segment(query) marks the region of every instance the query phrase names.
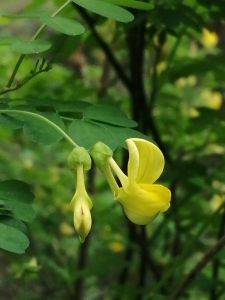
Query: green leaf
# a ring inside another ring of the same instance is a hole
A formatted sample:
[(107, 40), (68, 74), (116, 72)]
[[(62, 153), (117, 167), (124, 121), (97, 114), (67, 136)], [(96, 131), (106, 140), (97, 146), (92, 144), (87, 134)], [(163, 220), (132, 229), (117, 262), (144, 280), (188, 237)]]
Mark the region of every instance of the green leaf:
[[(49, 145), (57, 142), (61, 140), (63, 136), (61, 136), (63, 135), (50, 125), (43, 121), (34, 117), (29, 117), (25, 123), (24, 127), (23, 128), (24, 133), (31, 141), (44, 145)], [(51, 112), (42, 112), (44, 113), (39, 114), (52, 122), (65, 131), (65, 126), (62, 120), (59, 116), (58, 114)]]
[(121, 22), (127, 23), (133, 21), (134, 17), (131, 13), (124, 9), (118, 6), (105, 2), (97, 0), (73, 0), (73, 2), (82, 7), (95, 13), (110, 19)]
[(8, 215), (20, 220), (27, 222), (31, 222), (35, 218), (36, 214), (35, 210), (28, 204), (19, 201), (15, 201), (14, 204), (14, 210), (4, 215)]
[(0, 46), (10, 45), (12, 44), (20, 41), (20, 39), (14, 36), (4, 36), (0, 37)]
[(23, 127), (24, 123), (25, 122), (21, 121), (18, 117), (18, 114), (15, 114), (15, 116), (11, 114), (9, 115), (0, 113), (0, 126), (7, 129), (12, 130), (18, 129)]
[(35, 41), (30, 41), (28, 42), (22, 41), (14, 43), (11, 46), (11, 50), (21, 54), (34, 54), (46, 51), (47, 50), (51, 47), (51, 42), (44, 40), (33, 40)]
[(24, 253), (29, 244), (29, 241), (26, 235), (17, 229), (5, 224), (0, 224), (0, 248), (1, 248), (8, 251), (20, 254)]
[(28, 236), (28, 231), (26, 225), (21, 221), (17, 219), (7, 216), (0, 216), (0, 223), (3, 224), (4, 224), (17, 229), (20, 231), (21, 231), (26, 235)]
[(116, 126), (112, 126), (107, 124), (102, 124), (102, 126), (112, 132), (115, 136), (117, 140), (118, 145), (122, 146), (123, 148), (127, 149), (125, 141), (130, 138), (138, 138), (147, 140), (152, 142), (150, 138), (147, 136), (137, 131), (130, 128), (125, 128)]
[(10, 211), (14, 209), (14, 201), (7, 200), (3, 199), (0, 199), (0, 212), (1, 214), (1, 210), (8, 210)]
[[(33, 208), (28, 204), (34, 197), (34, 196), (30, 191), (30, 190), (29, 186), (25, 183), (20, 181), (15, 180), (5, 181), (0, 182), (0, 198), (3, 202), (4, 200), (4, 205), (2, 209), (4, 209), (4, 215), (8, 215), (13, 217), (24, 221), (29, 222), (33, 220), (35, 216), (35, 212)], [(12, 209), (6, 209), (7, 207)], [(0, 204), (1, 206), (1, 201)]]
[(135, 9), (146, 10), (150, 10), (154, 8), (154, 5), (152, 4), (147, 3), (139, 1), (127, 0), (102, 0), (102, 1), (116, 5), (120, 6), (133, 8)]
[(54, 106), (57, 112), (83, 112), (87, 107), (91, 106), (91, 103), (84, 101), (57, 101)]
[(117, 145), (116, 139), (113, 133), (111, 132), (107, 129), (101, 126), (91, 122), (79, 120), (74, 120), (71, 124), (69, 131), (69, 134), (72, 139), (80, 146), (82, 146), (86, 148), (86, 149), (90, 149), (93, 145), (99, 141), (100, 141), (108, 145), (113, 151), (116, 149)]
[(99, 121), (116, 125), (123, 127), (135, 127), (138, 125), (135, 121), (128, 119), (128, 118), (125, 113), (121, 111), (121, 110), (114, 106), (106, 105), (102, 104), (98, 104), (98, 105), (91, 106), (84, 110), (84, 118), (86, 119), (90, 119)]
[(57, 31), (61, 32), (67, 35), (71, 35), (73, 36), (82, 34), (85, 30), (84, 26), (77, 22), (73, 20), (65, 18), (59, 17), (49, 17), (48, 15), (44, 14), (42, 16), (41, 14), (40, 20), (48, 26), (52, 28)]
[(0, 198), (3, 199), (9, 199), (12, 201), (19, 201), (27, 203), (30, 203), (33, 199), (35, 194), (31, 193), (29, 185), (24, 182), (17, 180), (7, 180), (5, 181), (1, 181), (0, 184)]

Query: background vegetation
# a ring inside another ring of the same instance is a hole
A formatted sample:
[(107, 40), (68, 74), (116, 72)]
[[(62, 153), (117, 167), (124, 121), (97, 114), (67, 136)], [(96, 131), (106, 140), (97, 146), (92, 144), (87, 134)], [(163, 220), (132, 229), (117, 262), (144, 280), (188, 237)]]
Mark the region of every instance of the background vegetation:
[[(67, 158), (72, 148), (64, 140), (45, 147), (31, 141), (23, 134), (22, 129), (12, 130), (0, 126), (0, 180), (17, 179), (28, 183), (35, 195), (32, 206), (36, 212), (36, 218), (24, 229), (31, 243), (24, 254), (20, 255), (1, 250), (0, 255), (0, 293), (2, 299), (13, 300), (61, 299), (86, 300), (175, 299), (210, 300), (225, 299), (225, 263), (223, 246), (225, 242), (224, 183), (225, 168), (224, 163), (225, 130), (224, 113), (225, 79), (225, 25), (224, 21), (225, 3), (219, 0), (157, 0), (151, 10), (140, 10), (128, 9), (135, 17), (134, 22), (122, 23), (100, 16), (71, 3), (60, 15), (80, 22), (87, 29), (83, 34), (72, 37), (47, 28), (40, 34), (54, 44), (47, 52), (26, 56), (16, 76), (17, 83), (16, 90), (2, 95), (2, 101), (15, 102), (24, 99), (43, 112), (52, 111), (52, 101), (84, 101), (94, 104), (116, 105), (138, 124), (137, 130), (156, 143), (165, 155), (166, 167), (159, 182), (170, 188), (172, 195), (171, 208), (146, 226), (137, 226), (128, 221), (120, 205), (114, 202), (111, 192), (102, 174), (94, 166), (88, 174), (87, 185), (94, 207), (92, 211), (93, 221), (92, 230), (84, 244), (80, 244), (73, 227), (73, 216), (68, 205), (74, 193), (74, 182), (72, 174), (67, 166)], [(9, 0), (0, 2), (0, 9), (3, 14), (18, 14), (35, 10), (43, 10), (51, 14), (64, 3), (60, 0), (48, 1), (44, 0), (18, 1)], [(40, 21), (36, 19), (16, 19), (0, 17), (1, 36), (17, 36), (28, 41), (40, 25)], [(5, 88), (19, 56), (2, 42), (0, 49), (0, 87)], [(37, 75), (20, 88), (20, 80), (29, 74), (38, 59), (56, 60), (51, 70)], [(127, 153), (120, 145), (115, 152), (115, 157), (122, 168), (126, 171)], [(65, 112), (64, 118), (79, 117), (80, 112)], [(131, 137), (132, 133), (127, 131), (120, 139)], [(1, 125), (6, 124), (0, 119)]]

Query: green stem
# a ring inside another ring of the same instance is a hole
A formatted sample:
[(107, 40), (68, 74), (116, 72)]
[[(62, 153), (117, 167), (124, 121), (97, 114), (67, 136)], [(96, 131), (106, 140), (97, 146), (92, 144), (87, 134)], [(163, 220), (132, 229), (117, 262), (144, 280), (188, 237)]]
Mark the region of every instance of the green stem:
[(32, 112), (17, 110), (0, 110), (0, 113), (7, 114), (18, 114), (27, 115), (38, 119), (43, 121), (59, 132), (73, 147), (78, 147), (78, 146), (63, 130), (58, 126), (54, 123), (52, 122), (48, 119), (43, 116)]
[(47, 71), (46, 69), (42, 70), (41, 70), (31, 75), (30, 75), (21, 82), (19, 83), (21, 84), (19, 84), (13, 88), (5, 89), (2, 93), (1, 91), (0, 95), (2, 95), (9, 92), (14, 91), (19, 89), (26, 84), (26, 83), (39, 74), (44, 72), (48, 72)]
[(197, 233), (192, 239), (190, 242), (184, 249), (180, 256), (176, 259), (174, 263), (171, 267), (162, 278), (160, 282), (157, 284), (155, 286), (152, 290), (149, 296), (148, 296), (143, 300), (151, 299), (152, 295), (153, 297), (155, 293), (156, 295), (160, 290), (166, 283), (170, 277), (179, 266), (182, 265), (189, 253), (192, 248), (196, 243), (199, 238), (204, 231), (207, 226), (218, 213), (225, 207), (225, 203), (222, 203), (218, 209), (211, 215), (210, 215), (202, 225)]
[(109, 165), (107, 164), (103, 167), (102, 171), (105, 176), (110, 187), (112, 191), (114, 197), (118, 195), (119, 186), (118, 185), (113, 175)]
[(76, 188), (77, 192), (79, 188), (79, 193), (83, 193), (86, 194), (86, 192), (84, 180), (84, 176), (83, 165), (81, 164), (77, 166), (76, 174), (75, 179), (76, 177)]
[[(19, 68), (23, 61), (26, 55), (24, 54), (22, 54), (19, 58), (17, 63), (14, 69), (7, 85), (6, 84), (6, 88), (10, 88), (14, 80)], [(50, 17), (54, 17), (60, 13), (72, 0), (68, 0)], [(43, 30), (46, 26), (46, 24), (42, 24), (41, 26), (34, 35), (31, 39), (31, 41), (35, 40)], [(0, 94), (1, 96), (1, 92)]]
[(109, 163), (111, 167), (116, 174), (120, 181), (122, 185), (123, 186), (124, 186), (128, 185), (129, 181), (128, 182), (128, 178), (119, 167), (115, 161), (111, 156), (109, 159)]
[(7, 85), (6, 86), (6, 87), (8, 90), (11, 86), (17, 73), (19, 68), (25, 57), (25, 54), (22, 54), (19, 58), (19, 59), (15, 67), (11, 76)]

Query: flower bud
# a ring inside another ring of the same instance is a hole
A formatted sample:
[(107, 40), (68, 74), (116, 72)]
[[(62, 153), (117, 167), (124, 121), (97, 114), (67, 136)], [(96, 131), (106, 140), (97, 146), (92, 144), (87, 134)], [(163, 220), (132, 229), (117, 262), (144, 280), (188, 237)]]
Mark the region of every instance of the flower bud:
[(90, 156), (85, 148), (81, 147), (77, 147), (73, 149), (68, 158), (68, 165), (69, 167), (72, 171), (76, 170), (78, 165), (83, 165), (83, 169), (86, 171), (90, 170), (91, 166), (91, 160)]
[(75, 177), (76, 179), (76, 191), (74, 196), (72, 200), (71, 201), (70, 206), (72, 210), (74, 213), (74, 225), (75, 229), (79, 236), (81, 242), (83, 243), (85, 239), (91, 228), (92, 221), (90, 211), (92, 208), (92, 202), (87, 193), (85, 188), (84, 179), (84, 168), (82, 164), (78, 164), (76, 167)]
[(87, 194), (86, 197), (84, 196), (77, 197), (74, 202), (74, 223), (75, 229), (77, 232), (79, 236), (81, 242), (83, 243), (91, 228), (92, 222), (90, 211), (92, 204), (90, 199)]
[(90, 153), (97, 167), (101, 170), (102, 170), (104, 166), (105, 166), (108, 161), (109, 158), (112, 157), (113, 153), (111, 149), (105, 144), (101, 142), (98, 142), (91, 148)]

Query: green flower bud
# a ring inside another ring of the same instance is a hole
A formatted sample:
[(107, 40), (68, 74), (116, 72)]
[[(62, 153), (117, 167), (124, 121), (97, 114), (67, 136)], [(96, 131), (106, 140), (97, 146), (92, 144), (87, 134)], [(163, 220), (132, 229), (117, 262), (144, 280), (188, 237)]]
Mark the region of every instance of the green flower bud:
[(91, 148), (90, 153), (97, 167), (101, 170), (102, 170), (107, 163), (109, 158), (113, 156), (113, 153), (111, 149), (105, 144), (101, 142), (98, 142)]
[(77, 147), (73, 149), (68, 158), (68, 164), (69, 168), (73, 171), (76, 170), (78, 165), (83, 165), (84, 172), (90, 170), (91, 166), (91, 160), (90, 156), (85, 148), (81, 147)]

